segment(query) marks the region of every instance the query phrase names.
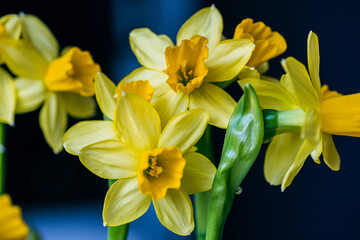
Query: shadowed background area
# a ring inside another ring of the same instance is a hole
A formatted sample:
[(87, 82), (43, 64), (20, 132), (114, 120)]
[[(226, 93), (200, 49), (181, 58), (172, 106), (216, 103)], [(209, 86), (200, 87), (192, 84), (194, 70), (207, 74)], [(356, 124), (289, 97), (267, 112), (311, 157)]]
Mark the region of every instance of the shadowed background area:
[[(198, 10), (214, 3), (223, 15), (225, 37), (232, 38), (236, 26), (243, 19), (249, 17), (257, 21), (263, 21), (274, 30), (282, 34), (288, 42), (288, 49), (284, 54), (270, 61), (269, 76), (280, 78), (283, 73), (280, 63), (281, 58), (293, 56), (303, 63), (307, 64), (306, 47), (307, 35), (311, 29), (318, 35), (320, 43), (320, 77), (323, 84), (328, 84), (330, 88), (345, 94), (360, 92), (360, 82), (357, 75), (360, 48), (358, 44), (360, 20), (357, 1), (345, 1), (341, 3), (333, 1), (225, 1), (195, 1), (185, 0), (168, 1), (164, 0), (88, 1), (4, 1), (0, 10), (0, 16), (11, 13), (23, 12), (36, 15), (46, 23), (58, 39), (61, 48), (70, 45), (74, 45), (91, 52), (96, 62), (100, 64), (104, 73), (117, 83), (139, 65), (129, 46), (128, 35), (133, 28), (148, 27), (158, 34), (167, 34), (175, 41), (176, 34), (182, 23)], [(281, 193), (280, 188), (271, 186), (265, 181), (263, 174), (263, 162), (266, 146), (265, 144), (257, 160), (242, 184), (243, 192), (236, 198), (224, 232), (224, 239), (320, 239), (357, 239), (360, 234), (358, 217), (360, 213), (360, 191), (357, 187), (360, 152), (360, 139), (345, 137), (333, 137), (342, 161), (340, 172), (333, 172), (323, 163), (319, 166), (309, 158), (291, 186)], [(38, 122), (39, 110), (31, 113), (16, 116), (14, 128), (7, 127), (7, 190), (12, 196), (15, 203), (23, 206), (26, 220), (36, 226), (45, 239), (105, 239), (106, 230), (102, 226), (101, 214), (103, 201), (107, 188), (107, 182), (94, 175), (83, 166), (77, 158), (63, 152), (55, 156), (44, 141)], [(136, 221), (130, 228), (130, 239), (175, 239), (176, 236), (164, 228), (158, 221), (152, 209), (148, 214)], [(215, 149), (219, 158), (224, 130), (215, 130), (216, 138)], [(242, 93), (238, 86), (234, 84), (229, 90), (237, 101)], [(69, 127), (78, 121), (70, 119)], [(101, 119), (100, 111), (93, 119)]]

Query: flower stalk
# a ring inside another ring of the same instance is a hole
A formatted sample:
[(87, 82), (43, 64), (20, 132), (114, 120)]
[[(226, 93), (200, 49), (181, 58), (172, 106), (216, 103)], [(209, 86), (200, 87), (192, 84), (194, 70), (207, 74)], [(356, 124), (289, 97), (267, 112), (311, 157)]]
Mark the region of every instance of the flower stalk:
[(271, 109), (263, 109), (264, 127), (264, 142), (266, 142), (276, 135), (287, 132), (298, 131), (300, 130), (301, 126), (303, 126), (306, 115), (300, 107), (296, 109), (283, 111), (279, 111)]
[[(194, 195), (195, 205), (195, 214), (196, 230), (195, 228), (196, 234), (196, 240), (205, 240), (206, 234), (206, 229), (208, 213), (208, 203), (210, 194), (210, 190), (205, 192), (198, 193)], [(195, 146), (199, 149), (196, 151), (206, 156), (210, 161), (214, 163), (214, 159), (213, 147), (211, 139), (212, 135), (212, 129), (210, 125), (208, 125), (203, 135)]]

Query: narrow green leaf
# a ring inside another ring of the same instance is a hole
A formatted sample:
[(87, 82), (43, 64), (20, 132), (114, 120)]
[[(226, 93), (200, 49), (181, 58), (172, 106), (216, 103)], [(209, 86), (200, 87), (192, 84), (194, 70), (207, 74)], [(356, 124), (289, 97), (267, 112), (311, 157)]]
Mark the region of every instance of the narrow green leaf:
[(264, 127), (262, 112), (258, 99), (254, 90), (248, 83), (244, 88), (244, 94), (237, 105), (230, 120), (226, 134), (221, 159), (214, 180), (210, 196), (209, 208), (206, 237), (207, 240), (214, 240), (221, 239), (223, 230), (227, 216), (230, 211), (235, 194), (239, 186), (247, 174), (256, 159), (263, 141)]

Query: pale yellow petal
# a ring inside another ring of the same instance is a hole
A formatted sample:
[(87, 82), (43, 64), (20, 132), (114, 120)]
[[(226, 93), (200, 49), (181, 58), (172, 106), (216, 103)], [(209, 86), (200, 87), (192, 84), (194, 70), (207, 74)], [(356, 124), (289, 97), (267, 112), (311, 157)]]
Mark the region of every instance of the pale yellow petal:
[(323, 133), (323, 155), (324, 161), (329, 168), (335, 171), (341, 170), (340, 169), (340, 157), (337, 151), (331, 135), (326, 133)]
[(48, 27), (37, 17), (29, 14), (26, 14), (21, 18), (23, 27), (23, 38), (31, 42), (34, 46), (42, 55), (45, 59), (49, 62), (56, 58), (59, 54), (59, 47), (58, 43), (56, 39)]
[(203, 108), (208, 112), (210, 117), (209, 120), (209, 124), (213, 125), (220, 128), (227, 129), (228, 122), (236, 105), (235, 100), (226, 92), (222, 89), (210, 83), (203, 83), (201, 87), (192, 92), (190, 96), (190, 100), (189, 109), (199, 108)]
[(136, 176), (140, 162), (141, 154), (135, 150), (131, 147), (123, 143), (118, 140), (106, 140), (98, 142), (88, 145), (80, 150), (79, 157), (84, 166), (96, 175), (102, 178), (108, 179), (112, 179), (127, 178)]
[(319, 158), (321, 155), (323, 151), (323, 133), (321, 133), (320, 136), (320, 142), (316, 145), (311, 153), (311, 156), (315, 163), (319, 164), (321, 163)]
[(35, 78), (41, 79), (45, 73), (48, 64), (44, 58), (34, 49), (30, 43), (22, 40), (4, 39), (0, 39), (0, 53), (2, 58), (10, 69), (14, 74), (22, 77)]
[(16, 96), (15, 91), (15, 86), (14, 82), (12, 78), (6, 71), (1, 68), (0, 69), (0, 118), (0, 122), (6, 123), (10, 125), (14, 125), (15, 105)]
[(284, 88), (279, 84), (274, 83), (270, 81), (261, 80), (256, 78), (245, 78), (247, 79), (242, 79), (238, 81), (238, 82), (243, 89), (246, 83), (250, 83), (254, 89), (256, 93), (259, 100), (260, 104), (263, 109), (287, 110), (296, 108), (296, 104), (294, 99), (292, 95)]
[(157, 146), (161, 130), (160, 118), (156, 111), (147, 101), (140, 97), (134, 94), (126, 93), (121, 96), (118, 101), (115, 111), (115, 115), (116, 129), (119, 136), (123, 137), (126, 142), (131, 146), (135, 148), (141, 152), (155, 148)]
[(317, 92), (319, 97), (321, 96), (321, 84), (319, 74), (319, 67), (320, 61), (319, 48), (319, 44), (317, 35), (311, 31), (310, 32), (308, 38), (308, 46), (307, 50), (308, 62), (308, 67), (312, 83)]
[(163, 199), (153, 201), (154, 207), (159, 220), (163, 225), (171, 231), (179, 235), (190, 235), (194, 228), (193, 209), (191, 201), (189, 197), (185, 192), (181, 190), (177, 190), (169, 189), (166, 195)]
[(115, 96), (116, 90), (115, 84), (104, 74), (100, 72), (96, 74), (95, 81), (95, 94), (97, 102), (103, 114), (107, 116), (109, 119), (114, 120), (115, 112), (116, 100)]
[(193, 152), (189, 152), (184, 155), (184, 157), (186, 160), (186, 165), (185, 165), (183, 177), (181, 181), (181, 187), (188, 195), (209, 190), (211, 189), (214, 177), (216, 172), (216, 168), (210, 160), (203, 155), (198, 153)]
[(168, 38), (163, 35), (157, 35), (147, 28), (134, 29), (136, 30), (131, 31), (129, 39), (131, 48), (138, 60), (140, 64), (146, 67), (151, 69), (160, 71), (165, 70), (167, 66), (165, 60), (165, 49), (169, 46), (173, 45), (172, 41)]
[(240, 72), (237, 76), (240, 80), (242, 79), (249, 78), (253, 78), (260, 79), (260, 74), (256, 68), (252, 67), (245, 66)]
[(319, 112), (314, 109), (310, 109), (306, 114), (305, 120), (304, 121), (304, 125), (302, 130), (305, 137), (308, 140), (314, 145), (317, 145), (320, 141), (320, 116)]
[(66, 129), (67, 123), (67, 119), (66, 110), (56, 93), (48, 92), (46, 96), (44, 104), (40, 112), (39, 120), (42, 131), (47, 142), (56, 154), (60, 152), (63, 148), (62, 139)]
[(9, 37), (15, 39), (19, 39), (22, 29), (22, 25), (21, 20), (18, 15), (14, 14), (8, 14), (10, 15), (6, 15), (0, 18), (0, 24), (1, 24), (5, 27), (6, 31), (6, 37)]
[(294, 178), (298, 173), (301, 169), (305, 161), (312, 151), (313, 151), (314, 147), (309, 141), (305, 140), (300, 147), (294, 159), (294, 161), (287, 172), (282, 182), (281, 189), (283, 191), (291, 184)]
[(219, 43), (215, 48), (210, 55), (208, 59), (205, 60), (205, 64), (208, 69), (208, 73), (204, 80), (208, 82), (219, 82), (223, 81), (230, 80), (239, 74), (250, 58), (253, 50), (255, 46), (250, 39), (238, 39), (234, 40), (230, 40), (225, 40)]
[(189, 105), (189, 95), (182, 91), (174, 92), (166, 82), (161, 83), (154, 91), (154, 95), (151, 103), (155, 108), (159, 114), (161, 120), (161, 124), (162, 128), (166, 125), (170, 118), (179, 113), (183, 112), (187, 110)]
[(151, 197), (147, 195), (142, 194), (139, 190), (137, 177), (133, 177), (135, 178), (120, 179), (115, 182), (110, 188), (107, 193), (105, 199), (103, 211), (103, 216), (104, 226), (116, 226), (131, 222), (135, 220), (144, 214), (148, 209), (150, 205), (151, 201)]
[(75, 93), (62, 92), (57, 94), (61, 95), (61, 96), (67, 112), (71, 117), (83, 119), (84, 118), (89, 118), (95, 115), (96, 106), (95, 101), (93, 97), (85, 97)]
[(155, 98), (156, 93), (156, 89), (160, 84), (165, 83), (168, 77), (168, 75), (163, 73), (164, 72), (155, 71), (144, 67), (140, 67), (131, 72), (131, 73), (121, 80), (121, 82), (128, 82), (142, 80), (147, 80), (150, 82), (151, 86), (155, 88), (154, 96)]
[(312, 83), (305, 67), (305, 66), (294, 58), (289, 57), (281, 61), (282, 65), (286, 72), (289, 77), (283, 78), (281, 84), (291, 93), (292, 93), (300, 107), (305, 111), (307, 111), (312, 108), (318, 108), (320, 102), (319, 97)]
[(264, 166), (264, 173), (266, 181), (273, 185), (280, 185), (284, 178), (286, 173), (294, 161), (298, 151), (304, 140), (300, 138), (300, 132), (294, 132), (292, 133), (286, 133), (279, 135), (275, 136), (270, 143), (266, 152)]
[(41, 106), (42, 102), (44, 101), (45, 95), (45, 90), (44, 86), (43, 81), (38, 79), (24, 78), (18, 78), (16, 79), (15, 80), (15, 85), (17, 93), (16, 100), (16, 113), (26, 113), (34, 110)]
[(180, 29), (177, 35), (177, 45), (180, 45), (183, 39), (191, 39), (192, 36), (196, 35), (200, 35), (208, 39), (208, 46), (210, 53), (220, 41), (222, 36), (223, 24), (223, 20), (221, 15), (217, 8), (213, 4), (213, 6), (202, 9), (196, 13), (185, 22)]
[(115, 129), (113, 121), (82, 121), (71, 127), (65, 134), (63, 138), (64, 146), (65, 150), (71, 154), (75, 155), (79, 155), (81, 149), (91, 144), (105, 140), (117, 140), (118, 138), (115, 133)]
[(196, 144), (203, 134), (206, 128), (209, 117), (209, 114), (205, 110), (201, 109), (192, 109), (176, 115), (170, 119), (168, 123), (163, 130), (159, 140), (158, 147), (167, 147), (176, 146), (184, 153), (189, 149)]

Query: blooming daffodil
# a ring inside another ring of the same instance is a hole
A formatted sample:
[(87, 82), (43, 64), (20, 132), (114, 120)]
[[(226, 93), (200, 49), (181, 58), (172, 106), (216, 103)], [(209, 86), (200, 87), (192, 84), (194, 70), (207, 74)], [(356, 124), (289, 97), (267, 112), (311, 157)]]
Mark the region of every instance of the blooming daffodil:
[(155, 34), (147, 28), (135, 29), (130, 34), (130, 45), (139, 62), (143, 67), (136, 69), (122, 81), (148, 80), (154, 88), (154, 93), (151, 103), (158, 111), (162, 120), (163, 128), (171, 117), (188, 109), (203, 108), (210, 114), (209, 124), (222, 128), (226, 128), (230, 117), (235, 107), (236, 103), (228, 93), (211, 83), (231, 80), (238, 74), (248, 61), (254, 48), (252, 41), (248, 39), (233, 39), (221, 41), (223, 25), (222, 16), (214, 6), (200, 10), (184, 23), (177, 34), (176, 47), (167, 36)]
[(10, 70), (16, 75), (15, 84), (17, 93), (15, 113), (24, 113), (32, 111), (42, 105), (39, 118), (41, 128), (44, 134), (46, 140), (55, 153), (57, 153), (62, 150), (62, 137), (66, 129), (67, 121), (67, 114), (76, 118), (87, 118), (92, 116), (95, 112), (95, 103), (93, 99), (94, 91), (93, 79), (95, 75), (100, 69), (99, 65), (94, 62), (89, 52), (83, 51), (74, 46), (61, 56), (58, 56), (59, 52), (58, 42), (45, 24), (40, 21), (37, 17), (30, 15), (24, 15), (21, 17), (23, 33), (23, 40), (3, 39), (0, 43), (0, 53)]
[(330, 91), (326, 85), (321, 87), (319, 72), (319, 54), (318, 39), (316, 33), (310, 32), (308, 39), (308, 64), (309, 74), (304, 65), (291, 57), (281, 61), (286, 73), (279, 82), (262, 80), (254, 78), (250, 78), (241, 80), (240, 84), (250, 83), (256, 91), (263, 109), (288, 110), (292, 110), (296, 114), (291, 121), (295, 121), (300, 123), (299, 131), (285, 133), (275, 136), (272, 140), (266, 152), (264, 170), (266, 180), (273, 185), (281, 185), (282, 190), (289, 186), (302, 167), (309, 154), (315, 162), (320, 163), (319, 158), (322, 153), (323, 160), (331, 169), (336, 171), (340, 169), (340, 158), (333, 141), (331, 134), (358, 137), (360, 137), (360, 93), (344, 96), (334, 91)]
[(80, 161), (91, 171), (100, 177), (107, 179), (118, 179), (110, 188), (106, 194), (103, 212), (104, 225), (115, 226), (130, 222), (142, 216), (147, 210), (152, 202), (160, 222), (170, 230), (180, 235), (189, 235), (194, 228), (193, 209), (191, 201), (188, 195), (211, 189), (213, 179), (216, 171), (215, 166), (204, 156), (194, 151), (194, 145), (202, 135), (206, 128), (209, 116), (207, 112), (202, 109), (195, 109), (183, 112), (171, 118), (162, 131), (159, 113), (144, 99), (134, 94), (123, 92), (117, 102), (114, 121), (85, 121), (77, 124), (68, 130), (64, 136), (64, 148), (71, 154), (79, 155)]

